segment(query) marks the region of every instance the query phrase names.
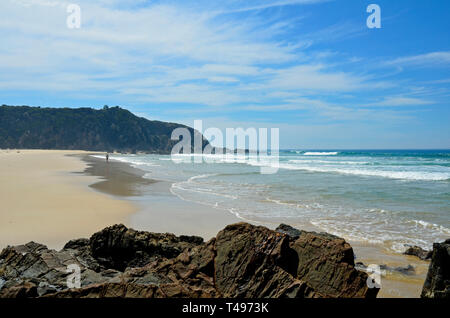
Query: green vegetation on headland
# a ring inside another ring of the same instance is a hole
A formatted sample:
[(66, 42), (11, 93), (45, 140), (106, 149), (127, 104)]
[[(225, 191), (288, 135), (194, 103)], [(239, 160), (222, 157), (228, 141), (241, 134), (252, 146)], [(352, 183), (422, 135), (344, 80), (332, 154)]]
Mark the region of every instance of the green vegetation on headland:
[(179, 141), (171, 140), (171, 134), (173, 130), (179, 127), (188, 129), (193, 137), (194, 129), (180, 124), (149, 120), (136, 116), (129, 111), (118, 107), (110, 107), (106, 106), (102, 109), (98, 110), (90, 108), (47, 108), (23, 106), (13, 106), (1, 105), (0, 110), (0, 148), (21, 149), (75, 149), (80, 150), (120, 152), (170, 153), (172, 147)]

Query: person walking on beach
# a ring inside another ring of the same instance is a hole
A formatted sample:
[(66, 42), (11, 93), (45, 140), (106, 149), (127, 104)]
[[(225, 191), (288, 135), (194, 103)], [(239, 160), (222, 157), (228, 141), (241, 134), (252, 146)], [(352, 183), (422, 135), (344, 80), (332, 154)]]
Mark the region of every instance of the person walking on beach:
[(109, 160), (109, 153), (106, 153), (106, 162), (110, 161)]

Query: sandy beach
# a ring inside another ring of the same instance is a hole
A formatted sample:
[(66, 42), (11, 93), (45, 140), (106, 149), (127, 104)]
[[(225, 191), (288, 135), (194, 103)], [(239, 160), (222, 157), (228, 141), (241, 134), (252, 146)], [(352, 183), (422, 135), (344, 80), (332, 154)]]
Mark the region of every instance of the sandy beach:
[(82, 155), (88, 153), (80, 151), (24, 150), (0, 150), (0, 248), (10, 245), (15, 245), (33, 241), (45, 244), (52, 248), (61, 248), (68, 240), (80, 237), (88, 237), (97, 231), (107, 226), (118, 223), (126, 223), (128, 216), (137, 209), (130, 203), (99, 192), (88, 187), (88, 185), (97, 182), (100, 178), (81, 174), (87, 165), (78, 158), (70, 155)]
[[(0, 150), (0, 199), (1, 203), (0, 224), (0, 248), (10, 245), (15, 245), (33, 241), (45, 244), (54, 249), (59, 249), (69, 240), (82, 237), (90, 237), (94, 232), (119, 222), (135, 229), (162, 233), (167, 232), (179, 235), (196, 235), (208, 240), (229, 224), (244, 221), (231, 213), (193, 202), (182, 200), (170, 191), (171, 182), (144, 178), (145, 172), (126, 163), (110, 160), (109, 164), (103, 160), (89, 156), (94, 153), (79, 151), (15, 150)], [(386, 252), (378, 247), (356, 242), (350, 242), (356, 254), (356, 260), (368, 264), (385, 264), (391, 267), (413, 265), (416, 273), (410, 276), (394, 273), (388, 273), (382, 277), (382, 288), (378, 297), (418, 297), (428, 268), (429, 263), (410, 256)], [(266, 223), (253, 220), (249, 222), (274, 229), (279, 223)], [(302, 228), (306, 230), (319, 230), (312, 228)], [(295, 224), (290, 225), (301, 228)]]
[[(102, 160), (91, 157), (89, 152), (79, 151), (35, 150), (0, 150), (0, 200), (1, 204), (0, 223), (0, 248), (35, 241), (46, 245), (51, 248), (60, 249), (68, 241), (75, 238), (88, 237), (97, 231), (111, 225), (121, 223), (139, 230), (159, 232), (169, 232), (179, 235), (184, 234), (197, 235), (208, 239), (214, 236), (227, 225), (242, 221), (231, 214), (198, 204), (183, 201), (169, 192), (170, 183), (164, 182), (157, 182), (142, 177), (145, 172), (120, 162), (111, 161), (107, 164)], [(147, 200), (151, 194), (151, 203)]]

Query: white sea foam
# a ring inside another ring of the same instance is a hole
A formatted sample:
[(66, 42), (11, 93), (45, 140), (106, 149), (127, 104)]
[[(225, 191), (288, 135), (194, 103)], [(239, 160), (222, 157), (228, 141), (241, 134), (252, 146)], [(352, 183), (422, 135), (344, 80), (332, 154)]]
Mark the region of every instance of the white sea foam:
[(338, 152), (306, 152), (302, 154), (305, 156), (331, 156), (338, 155)]
[(415, 227), (418, 228), (422, 228), (428, 230), (439, 232), (448, 235), (450, 235), (450, 229), (445, 227), (444, 226), (428, 222), (421, 220), (412, 220), (409, 222), (415, 224)]
[(334, 173), (346, 174), (353, 175), (368, 176), (388, 178), (393, 179), (413, 180), (432, 181), (444, 181), (450, 179), (450, 172), (441, 172), (419, 171), (396, 171), (360, 169), (354, 168), (343, 168), (332, 166), (322, 166), (291, 164), (280, 164), (279, 168), (283, 169), (294, 170), (301, 170), (313, 172)]
[(384, 220), (385, 222), (379, 222), (379, 220), (359, 218), (356, 214), (352, 223), (347, 217), (343, 220), (337, 219), (323, 219), (319, 218), (309, 221), (314, 225), (327, 232), (344, 238), (351, 241), (358, 241), (372, 244), (381, 245), (395, 252), (401, 253), (405, 251), (408, 245), (416, 245), (426, 249), (431, 249), (432, 242), (439, 241), (447, 235), (446, 231), (436, 231), (424, 230), (420, 231), (406, 222), (402, 222), (394, 219)]
[[(176, 182), (172, 184), (171, 189), (173, 190), (177, 189), (178, 190), (197, 193), (210, 195), (217, 196), (234, 200), (237, 199), (237, 196), (224, 193), (213, 192), (211, 189), (207, 189), (199, 186), (200, 185), (196, 185), (192, 186), (191, 183), (198, 179), (202, 179), (217, 175), (218, 174), (201, 174), (203, 175), (198, 175), (191, 177), (187, 180), (186, 181)], [(176, 194), (179, 195), (181, 194)]]
[[(134, 167), (143, 166), (156, 167), (160, 166), (160, 165), (154, 162), (147, 159), (140, 159), (142, 160), (137, 159), (132, 155), (128, 155), (128, 157), (110, 156), (110, 159), (118, 161), (127, 163)], [(105, 157), (103, 156), (95, 155), (91, 155), (91, 156), (96, 158), (105, 159)]]
[[(218, 201), (215, 201), (214, 203), (203, 200), (196, 200), (192, 198), (189, 198), (176, 191), (177, 189), (180, 190), (189, 192), (189, 190), (193, 190), (191, 191), (194, 192), (202, 193), (202, 191), (198, 191), (190, 189), (186, 189), (179, 185), (183, 183), (183, 182), (178, 182), (180, 183), (173, 183), (171, 187), (170, 188), (170, 192), (182, 200), (189, 202), (200, 204), (205, 206), (209, 206), (216, 209), (228, 211), (228, 212), (245, 221), (250, 222), (250, 220), (243, 218), (235, 208), (225, 208), (221, 206), (220, 206)], [(211, 193), (214, 195), (217, 195), (230, 198), (232, 199), (236, 199), (237, 197), (218, 194), (216, 193)], [(188, 182), (189, 181), (184, 181), (184, 182)]]
[(100, 159), (105, 159), (105, 156), (95, 155), (89, 155), (92, 157)]
[(331, 164), (344, 165), (342, 164), (349, 165), (366, 165), (370, 163), (366, 161), (346, 161), (326, 160), (309, 160), (303, 159), (305, 160), (297, 159), (292, 159), (287, 161), (290, 163), (299, 164), (311, 163), (316, 164)]
[[(407, 180), (434, 181), (444, 181), (450, 179), (450, 169), (447, 171), (421, 171), (387, 170), (383, 170), (383, 166), (378, 166), (375, 168), (369, 169), (356, 168), (351, 166), (363, 166), (370, 163), (367, 161), (361, 161), (311, 160), (291, 159), (286, 162), (274, 162), (273, 158), (267, 158), (268, 160), (261, 159), (256, 156), (234, 155), (226, 156), (225, 155), (204, 155), (204, 157), (211, 159), (216, 163), (239, 164), (244, 164), (252, 166), (264, 166), (292, 170), (300, 170), (312, 172), (335, 173), (364, 176), (378, 177), (394, 179)], [(318, 154), (321, 156), (335, 155), (339, 152), (309, 152), (302, 155), (313, 156)], [(203, 156), (200, 154), (193, 154), (191, 155), (178, 155), (181, 156)], [(402, 170), (402, 165), (397, 168)]]
[[(294, 209), (298, 211), (297, 216), (301, 216), (309, 220), (311, 224), (325, 231), (352, 241), (359, 241), (383, 246), (395, 252), (403, 253), (406, 249), (406, 245), (416, 245), (426, 249), (430, 249), (432, 242), (440, 241), (450, 235), (450, 230), (444, 226), (420, 220), (405, 219), (405, 217), (399, 217), (395, 212), (382, 209), (353, 209), (349, 207), (327, 206), (314, 202), (306, 204), (299, 201), (285, 201), (275, 198), (265, 197), (266, 202), (273, 203), (285, 208)], [(277, 217), (275, 212), (271, 217)]]
[(203, 174), (201, 175), (197, 175), (189, 178), (187, 182), (192, 182), (193, 180), (200, 179), (208, 178), (213, 176), (217, 176), (219, 174)]

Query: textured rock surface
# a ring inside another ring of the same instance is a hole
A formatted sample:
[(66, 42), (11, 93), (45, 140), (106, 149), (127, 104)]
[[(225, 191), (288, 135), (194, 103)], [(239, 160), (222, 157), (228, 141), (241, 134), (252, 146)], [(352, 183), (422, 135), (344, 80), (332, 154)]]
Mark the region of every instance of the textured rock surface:
[(421, 248), (422, 247), (414, 246), (409, 246), (408, 249), (402, 254), (416, 256), (423, 260), (425, 260), (430, 259), (432, 255), (432, 251), (428, 251)]
[(378, 289), (369, 289), (367, 286), (367, 274), (355, 269), (353, 248), (341, 238), (325, 233), (304, 232), (298, 238), (290, 241), (290, 247), (296, 252), (298, 259), (298, 264), (296, 272), (297, 278), (306, 281), (313, 288), (328, 297), (376, 297)]
[(170, 233), (163, 234), (138, 231), (126, 228), (124, 225), (114, 225), (94, 234), (90, 240), (90, 246), (93, 256), (103, 265), (107, 267), (123, 271), (128, 266), (142, 266), (159, 257), (169, 258), (173, 258), (180, 254), (184, 249), (198, 245), (203, 243), (203, 238), (192, 236), (182, 236), (178, 237)]
[[(379, 290), (366, 287), (367, 274), (355, 269), (352, 248), (342, 239), (328, 234), (300, 231), (284, 225), (274, 231), (266, 228), (245, 223), (240, 223), (227, 226), (217, 236), (205, 244), (201, 238), (193, 236), (179, 236), (136, 231), (121, 225), (109, 227), (95, 234), (89, 239), (79, 239), (68, 242), (61, 251), (50, 250), (43, 245), (32, 242), (25, 245), (5, 248), (0, 255), (0, 297), (81, 297), (254, 297), (375, 297)], [(81, 270), (81, 288), (68, 289), (66, 283), (68, 273), (67, 266), (71, 264), (77, 264)]]
[(244, 223), (238, 223), (227, 227), (216, 236), (215, 280), (217, 288), (224, 297), (244, 297), (249, 298), (272, 297), (308, 297), (321, 296), (315, 292), (304, 282), (296, 279), (295, 274), (295, 265), (298, 261), (294, 252), (289, 246), (289, 237), (280, 233), (272, 231), (264, 227), (257, 227)]
[(285, 234), (293, 238), (298, 238), (302, 233), (302, 231), (292, 227), (292, 226), (284, 224), (280, 224), (275, 230), (277, 232)]
[(434, 243), (433, 246), (431, 261), (421, 295), (421, 297), (426, 298), (443, 298), (450, 299), (450, 239), (448, 239), (442, 243)]

